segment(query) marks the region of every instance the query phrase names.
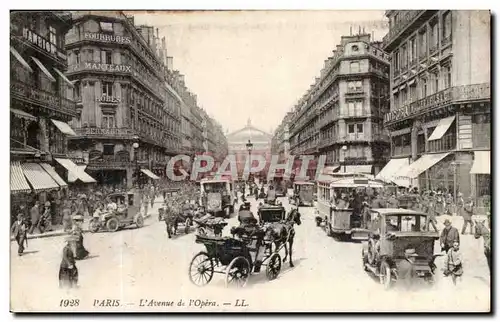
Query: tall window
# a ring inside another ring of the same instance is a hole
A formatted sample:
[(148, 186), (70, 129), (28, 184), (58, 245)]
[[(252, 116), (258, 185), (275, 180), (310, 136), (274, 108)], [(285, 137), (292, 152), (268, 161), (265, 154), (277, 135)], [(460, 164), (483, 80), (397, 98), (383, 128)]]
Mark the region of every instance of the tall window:
[(410, 95), (409, 100), (410, 98), (410, 102), (413, 102), (417, 100), (417, 90), (416, 83), (413, 83), (409, 88)]
[(421, 89), (421, 97), (419, 98), (424, 98), (426, 97), (428, 93), (427, 88), (427, 80), (426, 78), (422, 78), (419, 83), (420, 83)]
[(73, 91), (74, 100), (78, 102), (79, 101), (81, 101), (81, 82), (77, 82), (74, 84)]
[(443, 14), (442, 31), (442, 43), (445, 44), (449, 43), (451, 40), (452, 20), (452, 11), (448, 11)]
[(76, 64), (80, 64), (81, 59), (80, 55), (80, 51), (76, 51), (74, 52), (75, 58), (75, 60)]
[(411, 66), (416, 59), (417, 57), (417, 45), (415, 37), (412, 37), (409, 41), (409, 62)]
[(400, 57), (399, 55), (399, 51), (395, 51), (394, 54), (393, 59), (393, 63), (394, 69), (396, 72), (399, 71), (399, 66), (400, 68), (399, 61)]
[(113, 115), (106, 115), (106, 114), (102, 116), (102, 122), (101, 127), (104, 128), (115, 128), (115, 116)]
[(101, 63), (110, 64), (112, 64), (112, 52), (107, 50), (102, 50), (101, 53)]
[(113, 96), (113, 83), (111, 82), (102, 82), (102, 94), (105, 95), (109, 96)]
[(444, 89), (448, 88), (452, 86), (452, 80), (451, 65), (449, 65), (444, 67), (443, 66), (442, 72), (443, 70), (443, 76), (444, 80), (443, 85), (444, 85)]
[(423, 58), (425, 55), (426, 57), (427, 49), (427, 35), (425, 27), (423, 29), (419, 31), (418, 38), (419, 56), (421, 58)]
[(355, 73), (360, 72), (360, 66), (359, 62), (351, 62), (350, 65), (350, 71), (351, 73)]
[(439, 36), (438, 29), (438, 23), (437, 19), (434, 19), (434, 20), (430, 22), (430, 49), (429, 49), (431, 53), (435, 50), (437, 49), (438, 41), (438, 34)]
[(49, 39), (50, 43), (55, 44), (53, 45), (58, 45), (57, 40), (57, 32), (55, 27), (51, 26), (49, 26)]
[(401, 106), (405, 106), (407, 104), (408, 96), (407, 88), (403, 88), (405, 89), (401, 90)]
[(406, 45), (403, 45), (401, 48), (401, 68), (404, 69), (407, 67), (407, 49)]
[(87, 57), (87, 61), (89, 62), (93, 62), (94, 60), (94, 50), (92, 49), (88, 49)]
[(432, 73), (433, 84), (432, 89), (434, 94), (440, 90), (439, 83), (439, 71), (434, 71), (436, 72)]

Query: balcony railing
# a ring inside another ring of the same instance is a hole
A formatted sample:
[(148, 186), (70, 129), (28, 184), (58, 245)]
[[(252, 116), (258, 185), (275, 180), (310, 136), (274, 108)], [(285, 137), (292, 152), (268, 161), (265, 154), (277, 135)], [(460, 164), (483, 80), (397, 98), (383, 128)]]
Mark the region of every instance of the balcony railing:
[(385, 37), (384, 35), (383, 41), (384, 47), (388, 45), (391, 42), (405, 29), (421, 14), (426, 10), (408, 10), (399, 14), (399, 19), (395, 25), (391, 27), (389, 31)]
[(464, 101), (485, 100), (490, 99), (490, 83), (483, 83), (481, 84), (465, 85), (461, 86), (451, 87), (429, 96), (414, 102), (395, 110), (385, 114), (384, 121), (385, 123), (402, 120), (404, 119), (423, 112), (452, 102), (456, 103)]
[(11, 79), (11, 94), (14, 98), (32, 103), (46, 107), (53, 110), (67, 114), (71, 116), (76, 116), (76, 103), (73, 101), (68, 99), (46, 91), (36, 88), (29, 84), (13, 79)]

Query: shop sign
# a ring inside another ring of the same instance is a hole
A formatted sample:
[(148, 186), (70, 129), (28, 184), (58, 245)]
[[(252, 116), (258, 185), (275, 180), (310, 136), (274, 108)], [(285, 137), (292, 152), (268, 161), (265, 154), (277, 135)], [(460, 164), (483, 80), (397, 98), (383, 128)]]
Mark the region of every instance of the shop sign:
[(106, 64), (100, 63), (92, 63), (86, 62), (85, 65), (85, 69), (89, 69), (98, 71), (115, 72), (131, 73), (131, 66), (129, 65)]
[(385, 115), (385, 122), (389, 122), (403, 119), (418, 113), (421, 111), (430, 107), (435, 107), (447, 103), (451, 102), (452, 98), (452, 94), (451, 88), (447, 89), (410, 104), (396, 110), (390, 112)]
[(84, 35), (84, 39), (88, 40), (92, 40), (111, 43), (126, 44), (130, 44), (131, 42), (131, 38), (112, 34), (106, 34), (89, 32), (85, 32)]
[(57, 47), (48, 40), (29, 29), (27, 28), (23, 28), (23, 37), (30, 42), (48, 53), (53, 55), (57, 55), (58, 52)]
[(109, 103), (116, 104), (120, 103), (121, 99), (121, 98), (113, 96), (109, 96), (109, 95), (104, 94), (100, 97), (97, 97), (96, 100), (97, 101), (101, 103)]

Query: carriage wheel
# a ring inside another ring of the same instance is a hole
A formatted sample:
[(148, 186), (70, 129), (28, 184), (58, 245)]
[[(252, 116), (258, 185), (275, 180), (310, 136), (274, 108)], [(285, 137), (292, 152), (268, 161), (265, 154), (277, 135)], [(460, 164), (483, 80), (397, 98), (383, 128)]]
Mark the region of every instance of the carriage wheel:
[(140, 228), (144, 226), (144, 217), (143, 219), (142, 215), (138, 215), (137, 219), (136, 217), (136, 222), (137, 228)]
[(250, 275), (250, 265), (248, 261), (245, 257), (241, 256), (234, 258), (228, 266), (226, 270), (226, 279), (225, 283), (227, 288), (230, 284), (234, 284), (237, 287), (244, 287), (246, 284)]
[(380, 266), (379, 273), (380, 284), (381, 283), (386, 291), (391, 288), (392, 284), (391, 268), (387, 261), (383, 260)]
[(270, 258), (266, 268), (266, 275), (268, 279), (268, 280), (272, 280), (276, 279), (280, 272), (281, 268), (281, 257), (278, 253), (274, 253)]
[(119, 229), (119, 222), (117, 218), (115, 217), (113, 217), (109, 219), (108, 220), (106, 223), (106, 227), (108, 231), (115, 232)]
[(209, 255), (205, 252), (200, 252), (194, 256), (190, 264), (189, 271), (189, 277), (191, 282), (197, 286), (201, 287), (206, 285), (210, 282), (213, 277), (214, 273), (214, 263), (213, 259), (209, 257)]
[(207, 234), (206, 231), (203, 227), (199, 227), (197, 230), (197, 235), (204, 236), (208, 235)]

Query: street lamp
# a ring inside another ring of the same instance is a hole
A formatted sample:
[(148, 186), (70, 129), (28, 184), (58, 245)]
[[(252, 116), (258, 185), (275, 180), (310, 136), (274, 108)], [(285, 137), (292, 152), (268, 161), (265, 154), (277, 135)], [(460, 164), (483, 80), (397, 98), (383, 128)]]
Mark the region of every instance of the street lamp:
[(139, 185), (139, 176), (138, 157), (138, 151), (139, 145), (138, 140), (139, 142), (139, 137), (136, 135), (134, 135), (133, 140), (134, 142), (132, 146), (134, 150), (134, 160), (135, 164), (136, 180), (136, 185)]
[(348, 148), (345, 144), (344, 146), (342, 146), (341, 150), (343, 151), (344, 165), (344, 173), (346, 173), (346, 159), (345, 161), (346, 152)]
[[(251, 157), (251, 152), (253, 148), (253, 145), (249, 139), (248, 142), (246, 145), (246, 146), (248, 153), (248, 167), (249, 175), (250, 177), (251, 163), (250, 165)], [(248, 182), (249, 178), (249, 176), (247, 180)]]

